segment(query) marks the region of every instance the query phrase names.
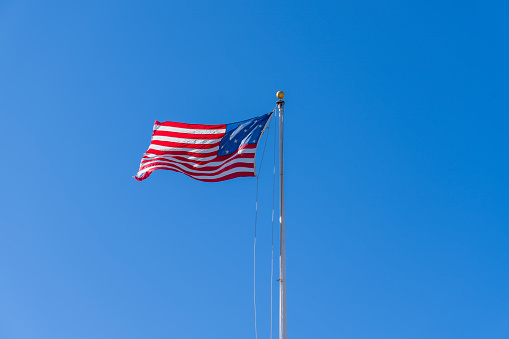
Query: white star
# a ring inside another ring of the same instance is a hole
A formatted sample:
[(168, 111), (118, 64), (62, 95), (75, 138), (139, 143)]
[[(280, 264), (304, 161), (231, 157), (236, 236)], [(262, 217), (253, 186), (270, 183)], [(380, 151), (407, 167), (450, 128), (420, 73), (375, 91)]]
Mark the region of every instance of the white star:
[(228, 150), (224, 153), (228, 154), (230, 152)]
[(238, 142), (236, 138), (234, 141), (236, 144)]
[(244, 132), (247, 132), (247, 129), (244, 129)]
[(259, 126), (260, 127), (262, 127), (261, 123)]

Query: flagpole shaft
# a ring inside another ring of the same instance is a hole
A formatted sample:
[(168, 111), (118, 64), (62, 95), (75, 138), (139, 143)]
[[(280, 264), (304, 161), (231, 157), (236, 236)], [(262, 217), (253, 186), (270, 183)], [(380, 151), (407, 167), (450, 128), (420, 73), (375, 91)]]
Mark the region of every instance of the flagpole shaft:
[(280, 179), (279, 181), (280, 187), (279, 193), (280, 207), (280, 276), (279, 280), (280, 286), (279, 319), (279, 328), (280, 332), (279, 339), (287, 339), (287, 321), (286, 298), (286, 264), (285, 241), (285, 221), (284, 198), (284, 177), (283, 154), (283, 136), (284, 114), (284, 106), (285, 102), (280, 99), (277, 103), (279, 111), (279, 169)]

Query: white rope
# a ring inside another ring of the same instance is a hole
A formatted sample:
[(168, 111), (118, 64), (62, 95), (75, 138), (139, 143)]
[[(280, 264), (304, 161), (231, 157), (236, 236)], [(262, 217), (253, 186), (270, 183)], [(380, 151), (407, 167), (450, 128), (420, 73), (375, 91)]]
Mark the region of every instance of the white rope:
[[(259, 177), (261, 173), (261, 170), (263, 162), (265, 150), (268, 138), (268, 132), (267, 134), (263, 150), (262, 157), (260, 164), (260, 168), (257, 176), (256, 177), (256, 194), (255, 215), (254, 238), (254, 244), (253, 267), (253, 288), (254, 310), (255, 332), (255, 339), (257, 339), (257, 323), (256, 300), (256, 235), (257, 221), (258, 201), (258, 197)], [(274, 113), (276, 109), (275, 107), (272, 113)], [(265, 129), (269, 129), (268, 125)], [(272, 311), (272, 305), (271, 307), (271, 313)], [(271, 327), (272, 325), (272, 319), (271, 321)]]
[(254, 311), (255, 331), (255, 339), (257, 339), (257, 322), (256, 313), (257, 315), (256, 308), (256, 226), (257, 210), (258, 190), (258, 176), (257, 179), (257, 192), (256, 197), (257, 195), (256, 204), (256, 208), (255, 227), (254, 248), (253, 271), (254, 269), (253, 276), (253, 289), (254, 307)]

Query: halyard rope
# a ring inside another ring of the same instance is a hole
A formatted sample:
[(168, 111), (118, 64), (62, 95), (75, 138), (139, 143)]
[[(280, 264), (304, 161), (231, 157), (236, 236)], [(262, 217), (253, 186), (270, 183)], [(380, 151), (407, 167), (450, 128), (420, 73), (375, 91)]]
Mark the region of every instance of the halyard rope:
[[(268, 132), (267, 134), (263, 150), (262, 157), (258, 174), (256, 177), (256, 195), (255, 214), (254, 237), (254, 242), (253, 265), (253, 289), (254, 309), (255, 331), (255, 339), (257, 339), (257, 321), (256, 314), (257, 316), (256, 307), (256, 235), (257, 221), (258, 201), (258, 197), (259, 177), (261, 173), (262, 164), (263, 164), (264, 155), (268, 138)], [(272, 337), (272, 299), (271, 301), (271, 339)], [(272, 279), (272, 272), (273, 268), (271, 266), (271, 281)], [(272, 284), (271, 286), (271, 300), (272, 298)], [(273, 219), (274, 210), (272, 213), (272, 223)], [(274, 115), (276, 108), (272, 112)], [(270, 125), (265, 128), (269, 129)], [(273, 193), (273, 201), (274, 199), (274, 191)], [(273, 202), (273, 210), (274, 208), (274, 200)], [(273, 191), (274, 189), (274, 182), (273, 184)], [(273, 245), (273, 239), (272, 241), (272, 247)], [(273, 165), (275, 166), (275, 161)], [(274, 171), (275, 174), (275, 167)], [(275, 140), (274, 143), (275, 146)]]

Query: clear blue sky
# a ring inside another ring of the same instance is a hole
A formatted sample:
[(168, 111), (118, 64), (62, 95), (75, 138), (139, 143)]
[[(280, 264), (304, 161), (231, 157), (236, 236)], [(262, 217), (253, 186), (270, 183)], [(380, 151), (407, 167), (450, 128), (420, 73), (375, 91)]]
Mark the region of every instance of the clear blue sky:
[[(255, 179), (243, 178), (220, 183), (203, 183), (170, 171), (158, 171), (142, 183), (132, 179), (149, 142), (154, 120), (210, 124), (230, 123), (272, 111), (277, 89), (286, 91), (285, 145), (288, 307), (288, 338), (408, 339), (451, 338), (509, 338), (509, 237), (508, 80), (509, 76), (508, 5), (502, 1), (168, 1), (4, 1), (0, 2), (0, 155), (3, 173), (0, 185), (0, 339), (136, 338), (254, 338), (253, 283), (253, 252)], [(269, 138), (260, 180), (257, 269), (258, 338), (270, 337), (270, 264), (273, 138)], [(274, 339), (277, 335), (277, 284), (274, 280)]]

